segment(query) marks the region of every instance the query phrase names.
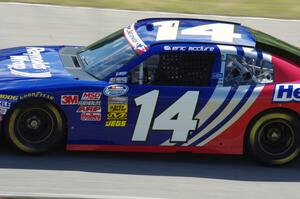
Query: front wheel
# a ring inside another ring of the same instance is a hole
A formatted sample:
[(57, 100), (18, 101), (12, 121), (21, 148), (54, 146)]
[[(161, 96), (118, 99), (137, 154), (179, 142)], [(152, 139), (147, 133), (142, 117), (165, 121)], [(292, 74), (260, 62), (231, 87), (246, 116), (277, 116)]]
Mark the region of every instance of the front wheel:
[(29, 153), (40, 153), (48, 151), (52, 149), (58, 145), (63, 139), (65, 135), (65, 125), (62, 117), (60, 113), (54, 105), (45, 101), (41, 100), (31, 99), (16, 106), (8, 116), (4, 128), (6, 136), (11, 144), (18, 149), (24, 152)]
[(246, 145), (249, 152), (258, 160), (268, 165), (280, 165), (285, 164), (291, 161), (296, 158), (299, 153), (299, 143), (300, 139), (299, 134), (299, 120), (297, 115), (282, 111), (274, 111), (272, 112), (268, 112), (262, 115), (255, 120), (252, 124), (249, 129), (248, 135), (246, 138)]

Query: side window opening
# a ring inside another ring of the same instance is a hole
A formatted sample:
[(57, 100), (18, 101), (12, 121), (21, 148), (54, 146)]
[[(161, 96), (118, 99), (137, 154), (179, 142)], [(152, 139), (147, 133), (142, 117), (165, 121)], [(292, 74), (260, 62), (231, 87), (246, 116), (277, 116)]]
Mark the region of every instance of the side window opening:
[(142, 84), (180, 86), (209, 86), (211, 81), (211, 77), (212, 69), (215, 59), (214, 53), (184, 52), (171, 52), (169, 53), (163, 53), (158, 55), (154, 55), (150, 57), (131, 71), (130, 77), (129, 81), (133, 84)]
[(273, 70), (274, 68), (273, 64), (265, 60), (251, 57), (235, 55), (229, 55), (229, 53), (226, 57), (225, 67), (224, 82), (224, 86), (230, 86), (249, 85), (258, 84), (273, 83), (274, 79), (274, 74)]

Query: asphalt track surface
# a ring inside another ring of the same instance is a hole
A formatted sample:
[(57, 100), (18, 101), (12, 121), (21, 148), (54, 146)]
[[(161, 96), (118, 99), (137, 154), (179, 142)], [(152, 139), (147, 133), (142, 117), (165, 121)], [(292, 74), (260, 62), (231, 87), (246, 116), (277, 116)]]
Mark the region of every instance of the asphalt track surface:
[[(0, 151), (0, 196), (34, 196), (38, 198), (45, 196), (50, 196), (62, 198), (92, 198), (125, 199), (134, 198), (138, 199), (155, 198), (236, 198), (251, 199), (256, 198), (277, 199), (298, 198), (300, 194), (300, 158), (292, 163), (283, 167), (275, 168), (265, 167), (257, 164), (249, 158), (241, 156), (229, 156), (178, 154), (113, 153), (66, 152), (62, 149), (44, 156), (30, 156), (16, 153), (1, 144)], [(0, 3), (0, 48), (10, 47), (22, 45), (40, 45), (49, 44), (86, 45), (140, 18), (151, 17), (193, 17), (208, 18), (240, 22), (271, 34), (297, 46), (300, 46), (300, 20), (279, 20), (255, 18), (240, 18), (208, 16), (170, 14), (155, 12), (141, 12), (50, 6), (36, 6), (20, 4), (12, 4)]]

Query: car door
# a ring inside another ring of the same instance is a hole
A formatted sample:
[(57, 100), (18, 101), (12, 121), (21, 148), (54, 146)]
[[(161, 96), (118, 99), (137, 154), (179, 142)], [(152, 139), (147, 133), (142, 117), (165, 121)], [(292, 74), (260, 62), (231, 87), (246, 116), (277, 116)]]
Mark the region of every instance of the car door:
[[(220, 73), (221, 67), (221, 58), (217, 51), (194, 51), (172, 50), (151, 55), (138, 65), (129, 71), (129, 105), (130, 109), (128, 114), (129, 124), (132, 128), (131, 145), (170, 146), (183, 146), (192, 145), (198, 141), (204, 134), (200, 136), (203, 130), (210, 132), (214, 126), (209, 126), (213, 119), (218, 116), (221, 121), (223, 116), (218, 113), (223, 110), (225, 106), (233, 97), (236, 89), (231, 87), (218, 86), (218, 79), (223, 75)], [(174, 48), (174, 46), (170, 49), (179, 49), (179, 47)]]

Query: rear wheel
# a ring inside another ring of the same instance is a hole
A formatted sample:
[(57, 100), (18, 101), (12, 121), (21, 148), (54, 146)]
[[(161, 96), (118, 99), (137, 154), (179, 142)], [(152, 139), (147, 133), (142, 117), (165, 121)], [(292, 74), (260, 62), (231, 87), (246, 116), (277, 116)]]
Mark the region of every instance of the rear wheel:
[(296, 158), (299, 153), (299, 120), (297, 115), (291, 114), (287, 112), (281, 111), (277, 111), (275, 112), (268, 112), (262, 115), (255, 120), (251, 126), (249, 130), (248, 135), (246, 139), (246, 144), (247, 148), (256, 159), (268, 165), (281, 165), (289, 162)]
[(5, 124), (5, 132), (8, 139), (11, 144), (18, 149), (24, 152), (29, 153), (39, 153), (48, 151), (59, 145), (65, 136), (65, 125), (62, 117), (60, 113), (55, 106), (50, 103), (40, 100), (32, 99), (17, 105), (15, 109), (9, 114)]

